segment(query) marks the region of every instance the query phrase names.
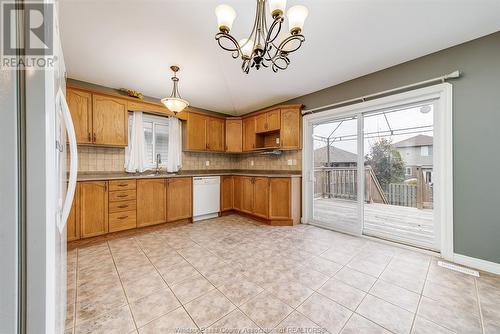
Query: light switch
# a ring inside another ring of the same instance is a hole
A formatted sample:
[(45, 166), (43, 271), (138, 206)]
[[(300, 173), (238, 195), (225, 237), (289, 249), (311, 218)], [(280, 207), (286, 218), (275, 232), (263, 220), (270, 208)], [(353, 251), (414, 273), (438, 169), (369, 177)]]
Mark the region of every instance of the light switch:
[(254, 162), (252, 159), (250, 162), (251, 167), (252, 166), (254, 166)]
[(287, 165), (291, 166), (292, 164), (293, 166), (293, 161), (294, 160), (291, 159), (287, 160)]
[(207, 167), (210, 166), (210, 161), (208, 160), (204, 162), (206, 163), (205, 164)]

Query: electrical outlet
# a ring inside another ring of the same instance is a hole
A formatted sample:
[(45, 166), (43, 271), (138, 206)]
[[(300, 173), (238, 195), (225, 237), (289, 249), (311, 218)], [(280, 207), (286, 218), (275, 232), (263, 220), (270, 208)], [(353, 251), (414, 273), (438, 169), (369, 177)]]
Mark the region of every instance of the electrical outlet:
[(206, 167), (210, 166), (210, 161), (208, 160), (206, 161), (205, 162), (205, 166), (208, 166)]
[(280, 143), (280, 139), (278, 136), (276, 139), (276, 144), (279, 145)]
[(254, 166), (254, 162), (252, 159), (250, 162), (251, 167), (252, 166)]
[(291, 166), (292, 164), (293, 166), (293, 161), (294, 160), (291, 159), (287, 160), (287, 165)]

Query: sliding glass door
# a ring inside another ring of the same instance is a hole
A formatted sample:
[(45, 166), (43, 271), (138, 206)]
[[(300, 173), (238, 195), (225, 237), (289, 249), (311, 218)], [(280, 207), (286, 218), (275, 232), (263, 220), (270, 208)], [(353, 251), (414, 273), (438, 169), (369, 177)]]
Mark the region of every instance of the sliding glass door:
[[(304, 222), (347, 233), (371, 236), (439, 252), (444, 241), (447, 246), (445, 252), (451, 252), (452, 233), (451, 222), (452, 205), (451, 148), (451, 109), (447, 104), (451, 95), (445, 95), (448, 85), (436, 88), (432, 87), (401, 94), (404, 98), (399, 99), (395, 96), (380, 99), (380, 103), (372, 101), (325, 112), (321, 115), (306, 116), (304, 124)], [(417, 94), (438, 89), (442, 88), (439, 94)], [(407, 98), (413, 94), (416, 98)], [(448, 224), (441, 228), (443, 222)]]
[(337, 230), (353, 233), (361, 232), (360, 217), (360, 198), (358, 192), (360, 188), (358, 170), (358, 129), (358, 115), (324, 121), (314, 126), (313, 133), (314, 149), (313, 153), (314, 175), (314, 186), (313, 219), (318, 223)]
[(418, 105), (365, 113), (363, 117), (364, 121), (363, 141), (364, 151), (365, 181), (363, 227), (363, 233), (369, 235), (429, 249), (435, 249), (436, 244), (433, 214), (433, 184), (434, 112), (434, 105), (431, 101)]

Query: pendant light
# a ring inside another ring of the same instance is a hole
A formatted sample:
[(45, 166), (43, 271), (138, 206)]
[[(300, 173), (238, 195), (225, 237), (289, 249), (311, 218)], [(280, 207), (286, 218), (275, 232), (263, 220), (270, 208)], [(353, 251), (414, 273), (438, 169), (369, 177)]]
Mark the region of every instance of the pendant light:
[(174, 76), (171, 78), (173, 82), (173, 87), (172, 92), (170, 97), (163, 98), (161, 101), (165, 106), (169, 110), (176, 114), (184, 109), (189, 106), (189, 102), (181, 98), (178, 89), (178, 83), (179, 79), (176, 74), (180, 69), (178, 66), (174, 65), (169, 68), (174, 72)]

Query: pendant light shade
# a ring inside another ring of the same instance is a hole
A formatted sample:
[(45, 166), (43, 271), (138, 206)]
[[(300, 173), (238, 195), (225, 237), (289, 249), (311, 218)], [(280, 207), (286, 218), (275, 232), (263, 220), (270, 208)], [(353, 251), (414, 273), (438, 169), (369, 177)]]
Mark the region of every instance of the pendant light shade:
[(176, 114), (184, 109), (189, 106), (189, 102), (181, 98), (178, 89), (178, 84), (179, 78), (177, 78), (176, 73), (181, 69), (177, 66), (170, 66), (171, 70), (174, 72), (174, 76), (171, 78), (173, 82), (173, 87), (172, 92), (170, 97), (164, 98), (160, 101), (165, 105), (165, 107)]

